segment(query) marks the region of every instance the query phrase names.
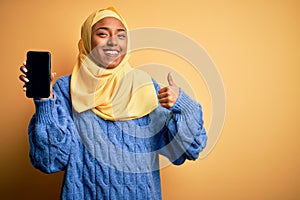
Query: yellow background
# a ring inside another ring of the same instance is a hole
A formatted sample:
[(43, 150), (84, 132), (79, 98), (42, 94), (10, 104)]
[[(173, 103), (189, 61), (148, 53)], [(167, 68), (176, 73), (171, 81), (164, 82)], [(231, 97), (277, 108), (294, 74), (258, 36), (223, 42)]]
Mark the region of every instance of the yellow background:
[[(229, 199), (263, 199), (300, 199), (300, 130), (299, 126), (300, 98), (300, 81), (299, 77), (300, 67), (300, 0), (241, 1), (237, 0), (217, 1), (187, 0), (183, 1), (159, 0), (144, 1), (136, 0), (85, 1), (73, 0), (56, 0), (46, 1), (30, 0), (24, 1), (0, 0), (0, 25), (1, 86), (0, 154), (1, 158), (0, 171), (0, 199), (58, 199), (62, 177), (62, 173), (46, 175), (36, 170), (31, 166), (28, 156), (28, 145), (27, 126), (34, 109), (32, 101), (26, 98), (22, 90), (22, 83), (18, 80), (20, 64), (25, 60), (25, 54), (28, 49), (48, 50), (52, 52), (53, 69), (60, 75), (70, 74), (76, 58), (80, 27), (84, 19), (94, 10), (112, 5), (122, 13), (130, 28), (149, 27), (162, 27), (178, 31), (192, 38), (204, 47), (218, 67), (224, 83), (227, 98), (225, 122), (221, 137), (212, 152), (206, 157), (193, 162), (188, 162), (181, 166), (168, 166), (162, 170), (162, 186), (163, 198), (168, 200)], [(211, 113), (210, 98), (205, 87), (196, 90), (197, 99), (202, 102), (207, 127), (209, 126)], [(163, 61), (167, 64), (177, 64), (166, 56), (163, 60), (158, 52), (153, 52), (153, 58), (157, 62)], [(144, 57), (151, 61), (151, 53)], [(140, 64), (144, 61), (137, 59), (136, 63)]]

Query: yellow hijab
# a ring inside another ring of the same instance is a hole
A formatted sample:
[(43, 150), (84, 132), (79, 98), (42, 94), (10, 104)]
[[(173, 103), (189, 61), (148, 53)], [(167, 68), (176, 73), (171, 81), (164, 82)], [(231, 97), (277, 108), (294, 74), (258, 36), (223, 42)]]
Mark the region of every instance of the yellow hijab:
[(133, 69), (128, 62), (129, 57), (128, 48), (127, 53), (119, 65), (111, 69), (104, 68), (97, 65), (88, 56), (91, 52), (91, 34), (92, 26), (100, 20), (106, 17), (112, 17), (116, 18), (122, 22), (128, 32), (127, 25), (122, 17), (111, 7), (108, 8), (100, 10), (93, 13), (88, 17), (82, 26), (81, 33), (81, 38), (78, 45), (79, 49), (79, 53), (77, 62), (74, 67), (71, 78), (71, 94), (72, 104), (75, 110), (79, 113), (92, 109), (94, 113), (103, 119), (112, 121), (119, 120), (128, 120), (142, 117), (148, 114), (158, 106), (158, 102), (155, 89), (151, 77), (146, 73), (140, 70)]

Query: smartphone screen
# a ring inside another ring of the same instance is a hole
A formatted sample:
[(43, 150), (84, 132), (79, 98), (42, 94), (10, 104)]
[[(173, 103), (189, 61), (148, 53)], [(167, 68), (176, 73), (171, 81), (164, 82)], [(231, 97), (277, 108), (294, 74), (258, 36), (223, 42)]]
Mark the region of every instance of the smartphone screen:
[(28, 71), (27, 70), (26, 76), (29, 80), (29, 82), (25, 84), (27, 89), (26, 92), (26, 96), (30, 98), (48, 98), (50, 95), (50, 85), (51, 79), (50, 75), (51, 71), (51, 56), (50, 52), (32, 51), (28, 51), (27, 54), (26, 67)]

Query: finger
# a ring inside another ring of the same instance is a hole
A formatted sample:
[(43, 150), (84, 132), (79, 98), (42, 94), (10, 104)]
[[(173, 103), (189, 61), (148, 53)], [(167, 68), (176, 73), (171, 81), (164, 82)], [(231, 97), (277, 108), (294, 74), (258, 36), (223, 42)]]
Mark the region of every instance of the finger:
[(22, 82), (28, 83), (29, 81), (28, 77), (27, 79), (25, 75), (20, 75), (19, 78)]
[(165, 96), (169, 96), (175, 94), (175, 93), (172, 87), (175, 87), (173, 86), (170, 86), (163, 88), (159, 91), (158, 92), (159, 95)]
[(171, 72), (169, 72), (167, 78), (169, 85), (170, 86), (176, 86), (176, 85), (173, 79)]
[(159, 94), (158, 93), (158, 97), (159, 99), (164, 98), (168, 96), (168, 93), (164, 92)]
[(51, 73), (51, 77), (50, 75), (51, 81), (52, 81), (55, 77), (57, 73), (55, 72)]
[(160, 94), (165, 92), (169, 89), (166, 87), (162, 88), (158, 91), (158, 94)]
[(23, 91), (26, 92), (27, 88), (24, 84), (23, 89)]
[(168, 87), (161, 88), (158, 92), (158, 94), (167, 93), (170, 95), (173, 91), (172, 87), (170, 86), (166, 86)]
[(165, 108), (171, 108), (173, 105), (174, 104), (166, 103), (161, 103), (161, 106)]
[(175, 103), (177, 99), (178, 98), (174, 95), (169, 95), (163, 98), (159, 98), (159, 101), (165, 103)]
[(158, 100), (160, 101), (158, 102), (162, 103), (166, 103), (170, 102), (168, 98), (163, 98)]
[(26, 74), (28, 71), (27, 69), (24, 65), (20, 67), (20, 71)]

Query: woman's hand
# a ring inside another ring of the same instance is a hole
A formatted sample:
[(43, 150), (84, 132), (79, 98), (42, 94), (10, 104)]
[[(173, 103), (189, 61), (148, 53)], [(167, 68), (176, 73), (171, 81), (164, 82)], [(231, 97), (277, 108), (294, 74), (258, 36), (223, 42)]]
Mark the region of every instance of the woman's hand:
[[(26, 62), (24, 62), (22, 66), (21, 65), (20, 70), (22, 73), (19, 77), (20, 80), (24, 83), (23, 87), (23, 91), (26, 92), (27, 88), (26, 87), (26, 82), (27, 84), (30, 80), (26, 77), (27, 70), (28, 71), (26, 67)], [(50, 96), (47, 98), (53, 98), (52, 89), (52, 83), (50, 87), (51, 88), (50, 91)], [(51, 73), (51, 83), (54, 78), (56, 74), (55, 72), (53, 73)], [(42, 100), (44, 99), (48, 99), (46, 98), (39, 98), (38, 99)]]
[(173, 107), (178, 98), (179, 94), (180, 91), (178, 86), (177, 86), (173, 80), (171, 73), (168, 73), (167, 79), (168, 79), (169, 86), (162, 88), (158, 91), (158, 98), (160, 103), (162, 107), (169, 108)]

